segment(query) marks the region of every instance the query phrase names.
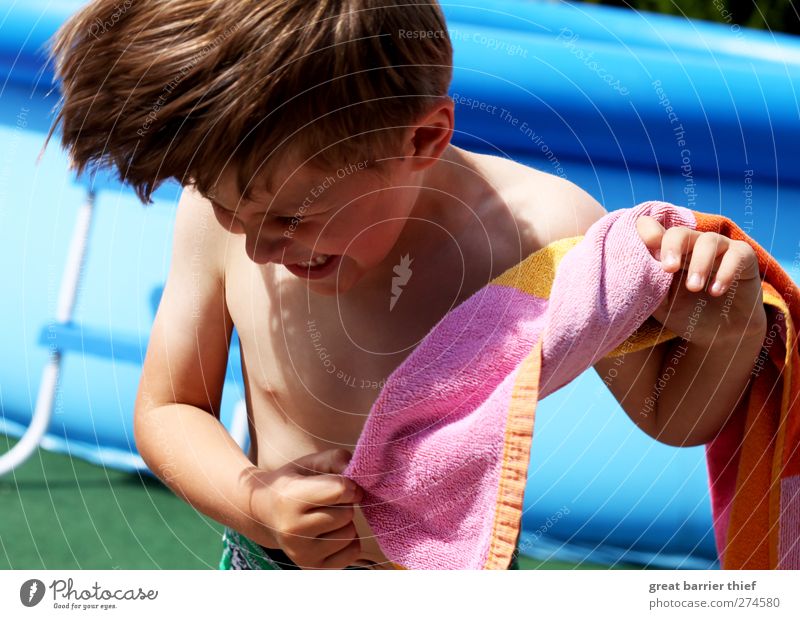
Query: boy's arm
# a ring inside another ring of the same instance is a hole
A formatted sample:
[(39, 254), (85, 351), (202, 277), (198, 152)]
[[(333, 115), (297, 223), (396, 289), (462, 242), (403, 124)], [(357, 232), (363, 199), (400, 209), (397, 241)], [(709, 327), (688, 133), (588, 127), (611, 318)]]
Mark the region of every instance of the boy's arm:
[(263, 533), (256, 535), (249, 512), (248, 478), (256, 469), (219, 421), (219, 410), (233, 325), (225, 303), (222, 262), (224, 249), (224, 231), (216, 221), (210, 203), (188, 188), (183, 191), (177, 210), (171, 266), (150, 336), (134, 410), (134, 434), (139, 453), (154, 473), (177, 494), (203, 513), (245, 534), (251, 532), (263, 541)]
[[(728, 244), (726, 239), (683, 229), (672, 229), (667, 243), (679, 247), (683, 243), (685, 252), (695, 247), (699, 257), (703, 244), (707, 255), (709, 246), (718, 248), (718, 259), (728, 251), (739, 257), (737, 268), (729, 257), (723, 270), (730, 276), (732, 269), (738, 272), (737, 287), (730, 282), (722, 292), (714, 296), (698, 290), (687, 290), (685, 273), (679, 274), (668, 297), (653, 317), (677, 335), (685, 334), (690, 321), (698, 321), (689, 340), (677, 338), (651, 348), (596, 362), (594, 368), (626, 413), (639, 428), (658, 441), (674, 446), (692, 446), (708, 442), (719, 432), (739, 403), (748, 386), (751, 373), (765, 335), (766, 323), (755, 259), (741, 242)], [(562, 238), (584, 234), (606, 211), (592, 196), (577, 186), (562, 179), (554, 179), (556, 188), (548, 203), (564, 205), (540, 214), (536, 223), (546, 231), (543, 244)], [(646, 244), (652, 249), (664, 242), (665, 232), (648, 228), (644, 235), (651, 234)], [(700, 320), (693, 316), (699, 298), (703, 308)], [(688, 268), (690, 259), (685, 253), (681, 268)], [(707, 265), (710, 260), (697, 260), (691, 266)], [(715, 276), (706, 268), (706, 282)], [(699, 236), (706, 236), (699, 245)]]
[[(744, 402), (752, 371), (762, 346), (767, 326), (757, 260), (753, 249), (745, 242), (732, 240), (713, 232), (700, 232), (684, 227), (674, 227), (666, 230), (653, 218), (643, 217), (636, 223), (640, 236), (653, 255), (660, 260), (666, 271), (676, 273), (668, 295), (652, 316), (678, 337), (651, 349), (599, 361), (595, 368), (626, 412), (639, 427), (655, 439), (673, 446), (691, 446), (707, 443), (716, 436), (736, 409)], [(701, 279), (693, 284), (690, 276), (699, 274)], [(715, 283), (723, 284), (720, 290), (712, 289)], [(673, 262), (668, 259), (670, 253), (677, 257)]]
[(663, 343), (652, 349), (655, 354), (643, 362), (641, 376), (636, 373), (637, 357), (650, 351), (642, 351), (624, 356), (624, 365), (629, 365), (629, 372), (620, 372), (609, 382), (612, 367), (619, 368), (613, 359), (603, 359), (594, 366), (631, 419), (645, 432), (660, 442), (679, 447), (699, 445), (709, 442), (717, 435), (733, 412), (744, 400), (753, 367), (763, 341), (764, 333), (758, 330), (750, 333), (728, 333), (720, 335), (712, 345), (699, 345), (680, 338)]
[(651, 437), (665, 444), (682, 447), (700, 445), (713, 439), (739, 404), (748, 386), (751, 372), (763, 340), (762, 334), (756, 336), (736, 334), (733, 338), (723, 336), (709, 347), (694, 344), (679, 337), (648, 349), (625, 354), (617, 358), (603, 359), (594, 364), (594, 368), (626, 413), (637, 426)]

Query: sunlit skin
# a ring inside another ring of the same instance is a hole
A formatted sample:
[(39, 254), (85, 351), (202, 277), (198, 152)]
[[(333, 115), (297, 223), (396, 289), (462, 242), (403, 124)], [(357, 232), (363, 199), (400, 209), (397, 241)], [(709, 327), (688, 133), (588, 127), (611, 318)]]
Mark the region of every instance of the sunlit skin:
[[(589, 194), (564, 178), (502, 158), (465, 151), (450, 144), (454, 125), (453, 101), (445, 97), (405, 130), (398, 150), (380, 170), (370, 165), (345, 174), (317, 169), (300, 160), (286, 161), (267, 179), (259, 178), (250, 202), (242, 202), (234, 182), (236, 169), (224, 170), (210, 200), (187, 187), (178, 210), (173, 266), (151, 336), (137, 408), (137, 447), (153, 470), (169, 465), (173, 490), (190, 497), (197, 508), (267, 547), (280, 548), (297, 564), (310, 569), (337, 569), (365, 561), (386, 562), (359, 509), (359, 489), (341, 476), (383, 382), (447, 312), (522, 258), (558, 239), (581, 235), (606, 212)], [(765, 329), (759, 282), (751, 256), (741, 244), (684, 229), (661, 230), (656, 221), (642, 217), (638, 224), (643, 243), (666, 259), (669, 248), (708, 278), (714, 271), (726, 287), (711, 296), (688, 350), (653, 414), (645, 418), (639, 414), (673, 348), (670, 342), (628, 355), (609, 388), (630, 418), (646, 433), (668, 444), (701, 444), (718, 433), (746, 385)], [(197, 414), (198, 409), (219, 411), (232, 324), (236, 327), (241, 347), (251, 446), (246, 457), (211, 415)], [(702, 288), (677, 277), (667, 301), (652, 316), (680, 334)], [(285, 267), (322, 255), (343, 256), (336, 270), (317, 280), (301, 276)], [(391, 306), (393, 270), (405, 255), (413, 262), (401, 296)], [(722, 303), (737, 268), (740, 280), (723, 329), (714, 303)], [(298, 223), (298, 208), (330, 176), (337, 180), (316, 195)], [(163, 455), (159, 436), (172, 436), (170, 454)], [(610, 363), (602, 359), (594, 367), (602, 377)], [(159, 416), (154, 401), (171, 408)], [(664, 263), (664, 269), (675, 273), (679, 265)], [(151, 437), (149, 427), (158, 427), (162, 434)]]

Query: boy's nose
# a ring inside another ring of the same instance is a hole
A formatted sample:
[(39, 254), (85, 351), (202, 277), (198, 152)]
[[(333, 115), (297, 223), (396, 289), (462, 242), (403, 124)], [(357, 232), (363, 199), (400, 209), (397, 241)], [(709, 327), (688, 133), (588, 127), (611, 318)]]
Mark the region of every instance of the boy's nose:
[(279, 262), (291, 240), (284, 237), (273, 239), (266, 238), (255, 233), (247, 233), (245, 246), (248, 257), (256, 263), (263, 264), (270, 262)]

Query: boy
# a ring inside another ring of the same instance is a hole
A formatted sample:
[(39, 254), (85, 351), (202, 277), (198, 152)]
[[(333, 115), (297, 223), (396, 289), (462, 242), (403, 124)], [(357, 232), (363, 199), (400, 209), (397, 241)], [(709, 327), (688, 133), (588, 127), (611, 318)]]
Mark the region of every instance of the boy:
[[(62, 140), (79, 172), (89, 164), (114, 164), (145, 202), (159, 182), (173, 176), (185, 186), (177, 209), (172, 262), (145, 359), (135, 410), (135, 438), (140, 455), (171, 489), (203, 513), (226, 525), (226, 566), (332, 568), (388, 565), (358, 508), (360, 489), (341, 476), (369, 410), (386, 378), (445, 313), (508, 268), (555, 239), (583, 234), (606, 210), (583, 190), (561, 178), (501, 158), (473, 153), (453, 146), (454, 106), (448, 95), (453, 53), (440, 7), (403, 0), (252, 1), (196, 0), (140, 1), (119, 12), (111, 0), (98, 0), (81, 10), (58, 33), (54, 50), (63, 91)], [(747, 245), (681, 228), (664, 231), (654, 219), (640, 219), (641, 238), (668, 270), (702, 274), (700, 283), (676, 277), (671, 295), (653, 316), (674, 333), (682, 333), (700, 296), (713, 308), (736, 281), (722, 333), (717, 311), (704, 310), (685, 354), (650, 415), (641, 415), (642, 403), (651, 397), (674, 343), (628, 355), (609, 387), (636, 424), (653, 437), (673, 445), (699, 444), (714, 438), (738, 402), (763, 339), (766, 322), (754, 254)], [(233, 325), (239, 333), (251, 444), (246, 457), (217, 419)], [(703, 291), (710, 278), (723, 283), (721, 291)], [(611, 366), (605, 359), (595, 367), (602, 376)]]

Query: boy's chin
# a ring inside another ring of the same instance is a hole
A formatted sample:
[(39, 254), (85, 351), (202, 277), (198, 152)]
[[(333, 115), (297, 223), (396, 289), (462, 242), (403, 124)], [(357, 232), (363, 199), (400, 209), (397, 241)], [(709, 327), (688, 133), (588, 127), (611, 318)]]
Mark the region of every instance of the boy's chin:
[(337, 283), (335, 280), (331, 282), (308, 281), (306, 285), (309, 291), (322, 296), (335, 296), (343, 293), (340, 287), (337, 287)]
[(325, 296), (334, 296), (344, 294), (357, 285), (361, 278), (361, 274), (354, 269), (346, 269), (342, 268), (338, 273), (334, 273), (329, 277), (317, 280), (307, 280), (306, 284), (309, 290), (317, 294)]

